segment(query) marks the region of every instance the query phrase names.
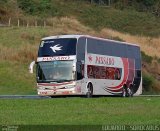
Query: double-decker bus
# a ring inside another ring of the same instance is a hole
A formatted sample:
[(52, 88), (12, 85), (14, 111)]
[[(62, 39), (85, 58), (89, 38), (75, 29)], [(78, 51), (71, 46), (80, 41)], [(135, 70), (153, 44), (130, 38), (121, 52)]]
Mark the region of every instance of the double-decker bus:
[(99, 38), (86, 35), (62, 35), (58, 36), (54, 36), (46, 37), (42, 39), (39, 46), (38, 57), (36, 63), (36, 67), (37, 87), (38, 95), (45, 96), (68, 95), (85, 95), (90, 98), (93, 95), (110, 95), (129, 96), (138, 95), (142, 93), (141, 56), (140, 52), (140, 48), (138, 45), (134, 44), (106, 39)]

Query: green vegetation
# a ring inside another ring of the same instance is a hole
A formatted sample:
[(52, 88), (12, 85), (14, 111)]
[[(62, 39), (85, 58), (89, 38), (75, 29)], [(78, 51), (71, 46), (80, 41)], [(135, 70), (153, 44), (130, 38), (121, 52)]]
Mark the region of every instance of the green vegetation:
[(143, 80), (143, 86), (144, 90), (148, 92), (152, 91), (152, 90), (154, 83), (155, 80), (154, 79), (151, 75), (143, 73), (143, 78), (142, 76)]
[(158, 63), (160, 63), (160, 57), (158, 60)]
[(122, 9), (128, 8), (133, 9), (140, 12), (148, 12), (152, 13), (156, 16), (159, 16), (160, 15), (159, 8), (160, 3), (159, 0), (133, 0), (135, 1), (131, 0), (125, 0), (121, 1), (117, 0), (114, 0), (114, 6), (119, 9), (124, 10)]
[[(133, 0), (135, 1), (127, 0), (120, 1), (118, 0), (110, 0), (110, 5), (108, 0), (76, 0), (76, 2), (78, 2), (82, 1), (88, 3), (103, 5), (108, 5), (112, 7), (123, 10), (124, 9), (133, 9), (140, 12), (148, 12), (152, 13), (157, 16), (159, 16), (159, 8), (158, 8), (160, 4), (159, 0)], [(54, 10), (56, 6), (55, 7), (53, 3), (57, 0), (38, 0), (40, 1), (34, 0), (18, 0), (18, 4), (20, 8), (24, 10), (25, 12), (30, 14), (39, 13), (43, 13), (42, 11), (46, 12), (44, 13), (49, 13), (49, 15), (55, 15), (48, 11), (51, 9), (54, 11), (57, 11), (55, 10)], [(2, 3), (5, 2), (7, 2), (7, 0), (3, 0)], [(70, 2), (74, 2), (75, 1), (71, 0)]]
[(50, 4), (51, 2), (51, 0), (41, 0), (37, 1), (33, 0), (26, 0), (28, 1), (24, 0), (18, 0), (17, 3), (18, 1), (19, 8), (20, 8), (26, 12), (27, 13), (31, 15), (37, 15), (41, 14), (41, 16), (47, 16), (45, 15), (55, 16), (57, 11), (56, 7), (52, 4)]
[(141, 51), (142, 62), (143, 61), (149, 63), (151, 63), (153, 59), (153, 57), (146, 54), (144, 53), (146, 52)]
[[(158, 36), (160, 35), (160, 18), (149, 12), (139, 12), (138, 13), (136, 9), (129, 8), (134, 6), (135, 5), (145, 5), (146, 7), (152, 5), (157, 5), (157, 2), (155, 2), (151, 3), (147, 1), (143, 2), (144, 3), (139, 2), (133, 4), (129, 3), (126, 5), (125, 3), (125, 8), (122, 9), (124, 10), (117, 8), (113, 8), (116, 6), (114, 5), (124, 4), (121, 2), (117, 2), (115, 1), (113, 5), (110, 7), (106, 7), (100, 6), (97, 4), (91, 4), (87, 1), (73, 0), (69, 1), (61, 0), (63, 1), (53, 0), (22, 0), (18, 0), (17, 3), (13, 1), (11, 2), (12, 1), (5, 2), (8, 4), (2, 4), (6, 7), (1, 8), (3, 13), (2, 14), (0, 10), (0, 18), (7, 15), (11, 17), (21, 18), (19, 19), (23, 21), (23, 20), (28, 21), (25, 19), (31, 20), (34, 16), (34, 19), (42, 20), (42, 21), (56, 16), (59, 17), (63, 16), (74, 17), (76, 18), (84, 24), (93, 28), (97, 30), (105, 28), (109, 28), (123, 32), (125, 32), (136, 35)], [(16, 9), (18, 7), (18, 11), (14, 9), (9, 9), (11, 8), (10, 4), (14, 4)], [(16, 16), (12, 14), (14, 11), (16, 15)], [(4, 9), (9, 8), (8, 11)]]
[(154, 97), (143, 97), (136, 98), (138, 97), (128, 99), (126, 98), (113, 98), (105, 97), (103, 98), (95, 98), (91, 99), (79, 98), (60, 98), (37, 100), (17, 99), (19, 100), (11, 99), (6, 99), (0, 100), (0, 107), (0, 125), (78, 125), (115, 125), (113, 124), (120, 125), (155, 125), (159, 124), (160, 115), (159, 111), (160, 107), (160, 102), (158, 98)]
[(110, 39), (123, 42), (127, 42), (125, 41), (119, 37), (117, 36), (115, 37), (108, 38)]
[(41, 38), (45, 36), (48, 31), (48, 29), (40, 28), (28, 28), (30, 29), (22, 28), (0, 28), (1, 35), (0, 36), (0, 87), (0, 93), (1, 95), (8, 94), (15, 94), (13, 95), (20, 94), (37, 94), (36, 90), (35, 86), (36, 88), (35, 74), (29, 74), (29, 70), (28, 69), (30, 62), (36, 59), (38, 45)]
[(0, 61), (0, 91), (0, 95), (10, 94), (14, 95), (19, 94), (37, 94), (36, 89), (35, 75), (32, 75), (28, 73), (28, 65), (30, 64), (21, 63), (10, 61)]
[[(122, 11), (113, 9), (106, 9), (98, 7), (93, 7), (95, 8), (87, 8), (84, 12), (86, 13), (82, 14), (81, 20), (83, 18), (84, 23), (86, 23), (94, 28), (102, 28), (107, 27), (120, 31), (124, 32), (128, 32), (135, 35), (139, 34), (141, 35), (145, 35), (156, 36), (156, 34), (159, 34), (158, 31), (159, 33), (158, 29), (154, 28), (158, 26), (160, 25), (158, 24), (160, 21), (151, 15), (149, 13), (148, 15), (144, 13), (138, 13), (135, 11), (130, 11), (126, 10)], [(104, 13), (100, 12), (103, 10)], [(156, 26), (154, 27), (153, 26), (154, 24)]]

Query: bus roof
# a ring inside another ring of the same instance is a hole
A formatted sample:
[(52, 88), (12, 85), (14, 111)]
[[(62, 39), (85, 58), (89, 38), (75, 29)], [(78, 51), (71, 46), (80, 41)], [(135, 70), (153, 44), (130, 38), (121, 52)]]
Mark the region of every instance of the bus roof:
[(139, 45), (132, 43), (125, 42), (119, 41), (108, 39), (103, 38), (95, 37), (88, 35), (59, 35), (55, 36), (51, 36), (42, 38), (42, 40), (56, 39), (65, 38), (77, 38), (77, 39), (81, 37), (91, 38), (94, 39), (98, 40), (109, 41), (117, 43), (125, 44), (134, 46), (138, 46), (139, 48)]
[(84, 35), (58, 35), (56, 36), (51, 36), (43, 38), (41, 39), (44, 40), (53, 39), (66, 38), (79, 38), (83, 36), (86, 36)]

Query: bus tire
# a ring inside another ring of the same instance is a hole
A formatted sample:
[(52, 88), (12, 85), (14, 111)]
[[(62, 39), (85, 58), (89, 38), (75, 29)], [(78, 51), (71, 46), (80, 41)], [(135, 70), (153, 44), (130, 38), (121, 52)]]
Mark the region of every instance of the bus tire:
[(127, 86), (125, 85), (123, 85), (122, 92), (122, 97), (128, 97), (128, 93)]
[(130, 85), (129, 89), (128, 87), (129, 96), (132, 97), (133, 97), (133, 85)]
[(87, 91), (86, 96), (87, 98), (91, 98), (93, 94), (93, 87), (91, 83), (90, 82), (87, 86)]

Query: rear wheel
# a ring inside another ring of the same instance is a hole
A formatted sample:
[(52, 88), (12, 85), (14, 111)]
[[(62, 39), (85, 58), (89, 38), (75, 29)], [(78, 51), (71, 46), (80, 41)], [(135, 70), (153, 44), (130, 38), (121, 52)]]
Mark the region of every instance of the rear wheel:
[(128, 87), (128, 93), (130, 97), (133, 97), (133, 85), (130, 85), (129, 89)]
[(126, 85), (123, 86), (122, 97), (132, 97), (133, 95), (133, 86), (131, 84), (129, 88), (128, 89)]
[(128, 92), (127, 87), (126, 85), (123, 85), (122, 96), (123, 97), (128, 97), (129, 96)]
[(93, 87), (91, 83), (89, 83), (87, 87), (87, 91), (86, 96), (87, 98), (91, 98), (93, 94)]

